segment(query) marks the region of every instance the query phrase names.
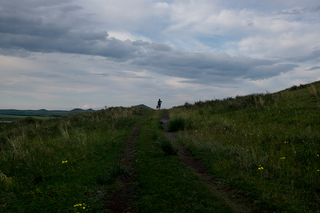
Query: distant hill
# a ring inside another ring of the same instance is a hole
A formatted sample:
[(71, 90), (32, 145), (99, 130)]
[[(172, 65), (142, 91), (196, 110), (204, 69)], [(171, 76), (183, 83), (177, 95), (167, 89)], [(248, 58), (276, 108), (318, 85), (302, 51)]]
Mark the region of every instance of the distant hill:
[[(26, 110), (6, 109), (0, 109), (0, 115), (7, 116), (21, 116), (40, 117), (59, 117), (75, 115), (81, 113), (92, 112), (96, 111), (90, 108), (90, 109), (73, 108), (75, 109), (69, 110), (71, 111), (61, 110), (48, 110), (44, 109), (34, 110)], [(153, 109), (143, 104), (141, 104), (136, 106), (148, 109)], [(5, 120), (8, 118), (4, 119)], [(14, 118), (17, 119), (19, 118)]]
[(91, 109), (84, 110), (79, 108), (75, 108), (70, 111), (72, 112), (93, 112), (94, 110), (90, 108)]
[(139, 107), (149, 109), (153, 109), (143, 104), (139, 104), (141, 105), (136, 105)]
[(75, 109), (69, 111), (61, 110), (48, 110), (44, 109), (36, 110), (25, 110), (7, 109), (0, 109), (0, 114), (5, 115), (25, 116), (32, 116), (51, 117), (60, 117), (73, 115), (86, 112), (93, 112), (95, 111), (91, 109), (85, 110), (79, 108), (75, 108)]

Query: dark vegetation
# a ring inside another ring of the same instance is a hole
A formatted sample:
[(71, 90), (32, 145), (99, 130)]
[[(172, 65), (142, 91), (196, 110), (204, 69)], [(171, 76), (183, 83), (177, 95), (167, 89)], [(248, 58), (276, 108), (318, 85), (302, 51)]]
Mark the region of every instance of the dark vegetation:
[(0, 122), (3, 121), (7, 122), (14, 121), (27, 118), (28, 117), (32, 117), (37, 119), (44, 120), (56, 118), (60, 118), (66, 116), (70, 116), (75, 115), (81, 113), (90, 112), (95, 112), (92, 109), (84, 110), (76, 108), (74, 109), (69, 111), (57, 110), (47, 110), (43, 109), (39, 110), (26, 110), (4, 109), (0, 109)]
[(136, 121), (147, 112), (144, 108), (137, 107), (123, 109), (119, 108), (111, 108), (90, 113), (84, 113), (59, 119), (47, 120), (40, 120), (32, 118), (28, 118), (10, 123), (0, 123), (0, 149), (1, 153), (0, 162), (0, 212), (67, 212), (102, 211), (104, 202), (112, 192), (121, 187), (117, 178), (130, 175), (120, 164), (121, 154), (123, 150), (122, 144), (130, 135)]
[(170, 139), (164, 136), (161, 136), (163, 137), (158, 138), (157, 144), (160, 149), (167, 155), (176, 155), (178, 151), (178, 148), (174, 147), (173, 143), (172, 142)]
[[(91, 112), (95, 112), (95, 110), (90, 109), (84, 110), (79, 108), (75, 108), (75, 109), (69, 111), (63, 110), (48, 110), (44, 109), (36, 110), (25, 110), (5, 109), (0, 109), (0, 122), (3, 121), (9, 121), (7, 122), (23, 119), (28, 117), (32, 117), (37, 119), (44, 120), (55, 118), (59, 118), (67, 116), (78, 115), (76, 114)], [(143, 104), (138, 105), (133, 107), (140, 107), (146, 109), (151, 109), (151, 108)], [(125, 107), (110, 107), (113, 108), (117, 108), (126, 109)]]
[(132, 204), (131, 208), (128, 212), (143, 212), (147, 213), (152, 212), (156, 213), (159, 212), (220, 212), (226, 213), (233, 212), (228, 205), (219, 196), (214, 196), (210, 190), (202, 183), (198, 179), (187, 167), (181, 164), (181, 157), (177, 155), (165, 154), (162, 148), (159, 148), (158, 142), (170, 143), (172, 145), (165, 136), (162, 129), (158, 128), (159, 111), (158, 110), (153, 113), (151, 118), (141, 127), (140, 136), (137, 142), (137, 146), (139, 151), (136, 157), (135, 166), (138, 171), (136, 178), (136, 184), (132, 191), (132, 196), (137, 200)]
[(93, 112), (95, 111), (91, 109), (85, 110), (77, 108), (74, 109), (69, 111), (57, 110), (47, 110), (43, 109), (37, 110), (24, 110), (6, 109), (0, 109), (0, 114), (3, 115), (24, 116), (28, 116), (47, 117), (60, 117), (74, 115), (81, 113), (88, 112)]
[[(163, 126), (159, 121), (162, 111), (153, 111), (142, 107), (120, 108), (110, 108), (93, 112), (86, 112), (57, 119), (40, 120), (33, 116), (9, 123), (0, 123), (0, 212), (111, 212), (106, 207), (110, 201), (113, 193), (125, 187), (120, 180), (130, 177), (134, 182), (129, 195), (133, 202), (128, 212), (234, 212), (234, 208), (205, 185), (188, 167), (181, 163), (182, 156), (177, 153), (188, 149), (205, 167), (217, 186), (231, 192), (234, 198), (245, 198), (253, 212), (320, 212), (320, 97), (320, 81), (311, 84), (295, 86), (276, 93), (254, 94), (218, 100), (198, 101), (193, 104), (189, 103), (170, 109), (170, 119), (166, 126), (179, 139), (178, 146), (163, 134)], [(141, 126), (132, 162), (135, 172), (130, 172), (121, 164), (124, 152), (124, 143), (130, 138), (135, 126), (142, 119), (146, 120)]]
[[(271, 94), (254, 94), (221, 100), (199, 101), (192, 104), (187, 103), (183, 106), (172, 108), (170, 112), (172, 118), (169, 122), (173, 129), (184, 130), (178, 132), (180, 142), (186, 146), (205, 164), (211, 175), (220, 179), (221, 184), (237, 190), (240, 196), (245, 196), (252, 200), (259, 212), (285, 212), (320, 212), (320, 206), (320, 156), (320, 101), (319, 96), (320, 82), (305, 85), (294, 86), (286, 90)], [(184, 121), (176, 124), (176, 120)]]

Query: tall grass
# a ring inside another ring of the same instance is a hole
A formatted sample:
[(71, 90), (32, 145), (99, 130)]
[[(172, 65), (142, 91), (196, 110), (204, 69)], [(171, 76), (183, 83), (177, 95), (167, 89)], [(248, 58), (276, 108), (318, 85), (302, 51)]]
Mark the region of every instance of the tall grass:
[(181, 118), (182, 117), (178, 117), (176, 118), (170, 119), (167, 125), (168, 127), (168, 131), (173, 132), (179, 131), (180, 130), (184, 130), (186, 123), (185, 119)]
[(302, 85), (272, 94), (256, 94), (232, 98), (227, 98), (223, 100), (201, 101), (170, 109), (170, 116), (192, 120), (192, 128), (187, 129), (180, 133), (180, 140), (202, 159), (212, 174), (224, 180), (231, 187), (235, 188), (240, 193), (250, 198), (261, 211), (315, 212), (320, 212), (320, 156), (320, 115), (318, 93), (320, 81), (309, 85)]
[(122, 142), (130, 136), (133, 126), (139, 118), (147, 110), (137, 107), (129, 108), (111, 108), (93, 113), (86, 113), (64, 118), (43, 121), (30, 118), (10, 123), (0, 124), (0, 198), (0, 212), (69, 212), (74, 211), (74, 205), (78, 203), (88, 203), (93, 211), (101, 210), (103, 196), (95, 192), (115, 188), (116, 184), (107, 181), (104, 185), (97, 184), (103, 182), (99, 177), (104, 174), (110, 174), (114, 178), (114, 171), (119, 168), (112, 166), (115, 162), (119, 161), (122, 150)]
[(176, 155), (178, 152), (178, 148), (175, 147), (169, 138), (162, 136), (164, 137), (160, 137), (157, 142), (157, 146), (167, 155)]

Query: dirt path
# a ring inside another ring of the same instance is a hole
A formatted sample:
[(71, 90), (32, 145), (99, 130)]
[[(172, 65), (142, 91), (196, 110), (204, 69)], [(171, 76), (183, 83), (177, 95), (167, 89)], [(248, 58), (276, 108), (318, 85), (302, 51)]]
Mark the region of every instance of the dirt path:
[(124, 145), (124, 151), (122, 155), (122, 161), (121, 163), (130, 174), (133, 174), (129, 177), (128, 177), (120, 179), (122, 183), (123, 187), (118, 191), (117, 191), (113, 194), (109, 200), (109, 204), (104, 208), (111, 210), (112, 212), (119, 213), (126, 212), (129, 208), (132, 201), (129, 197), (129, 194), (132, 187), (134, 183), (133, 176), (135, 172), (133, 166), (132, 168), (133, 157), (137, 151), (134, 145), (139, 134), (140, 127), (144, 120), (137, 124), (130, 138)]
[[(223, 199), (228, 206), (235, 212), (243, 213), (246, 212), (252, 212), (249, 207), (245, 204), (248, 202), (244, 199), (237, 199), (232, 197), (233, 194), (231, 190), (227, 190), (216, 184), (217, 180), (210, 176), (206, 168), (202, 165), (201, 161), (195, 159), (189, 150), (182, 146), (178, 144), (177, 138), (175, 138), (173, 133), (167, 131), (167, 125), (166, 125), (169, 120), (169, 113), (167, 109), (163, 116), (160, 120), (164, 128), (165, 133), (172, 141), (179, 148), (178, 155), (182, 156), (182, 163), (188, 167), (195, 176), (197, 176), (197, 179), (205, 184), (208, 189), (212, 192), (213, 196), (215, 196)], [(119, 213), (125, 212), (129, 212), (130, 206), (133, 201), (130, 197), (130, 192), (134, 183), (133, 177), (136, 172), (132, 166), (133, 158), (137, 151), (135, 145), (135, 143), (139, 135), (140, 127), (144, 120), (143, 120), (137, 124), (130, 138), (124, 145), (124, 151), (122, 157), (122, 164), (129, 173), (134, 174), (129, 177), (120, 179), (122, 186), (120, 190), (115, 192), (111, 197), (108, 204), (104, 208)]]
[(214, 195), (223, 199), (231, 208), (235, 212), (243, 213), (246, 212), (252, 212), (249, 207), (245, 204), (248, 202), (244, 199), (237, 198), (237, 199), (233, 198), (233, 194), (231, 190), (227, 190), (221, 187), (216, 184), (217, 180), (212, 177), (208, 175), (207, 169), (202, 165), (201, 161), (195, 159), (189, 150), (182, 146), (178, 144), (178, 140), (177, 139), (172, 132), (167, 132), (167, 123), (169, 120), (169, 112), (167, 109), (162, 117), (159, 122), (163, 125), (165, 133), (177, 147), (179, 147), (178, 155), (182, 156), (182, 163), (190, 168), (191, 170), (198, 178), (201, 181), (211, 190)]

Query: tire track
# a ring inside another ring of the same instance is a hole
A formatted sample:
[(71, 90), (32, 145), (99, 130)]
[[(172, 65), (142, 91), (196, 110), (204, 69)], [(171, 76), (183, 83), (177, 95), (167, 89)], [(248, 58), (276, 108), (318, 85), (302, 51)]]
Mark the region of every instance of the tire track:
[(195, 159), (191, 152), (186, 148), (178, 144), (178, 140), (177, 139), (172, 132), (167, 132), (167, 123), (169, 120), (169, 112), (170, 111), (166, 110), (159, 122), (163, 125), (164, 132), (169, 139), (179, 148), (178, 155), (182, 156), (182, 163), (188, 167), (189, 167), (192, 172), (197, 176), (199, 181), (203, 182), (212, 192), (216, 196), (222, 198), (230, 207), (234, 212), (245, 213), (253, 212), (248, 206), (250, 205), (248, 201), (244, 198), (233, 198), (232, 194), (232, 190), (227, 190), (217, 185), (217, 179), (215, 179), (209, 175), (207, 169), (202, 165), (201, 161)]
[(124, 167), (126, 171), (133, 175), (128, 176), (130, 177), (121, 178), (120, 180), (122, 184), (122, 188), (114, 193), (112, 195), (110, 199), (108, 199), (109, 203), (103, 208), (113, 211), (112, 212), (120, 213), (127, 212), (130, 207), (130, 206), (134, 199), (130, 199), (130, 192), (132, 188), (135, 181), (134, 180), (134, 176), (135, 172), (136, 172), (132, 166), (132, 163), (134, 159), (134, 155), (136, 154), (137, 150), (135, 146), (135, 143), (139, 135), (139, 130), (140, 132), (141, 125), (145, 119), (144, 119), (138, 123), (135, 128), (128, 141), (124, 143), (124, 151), (122, 154), (122, 158), (121, 163)]

